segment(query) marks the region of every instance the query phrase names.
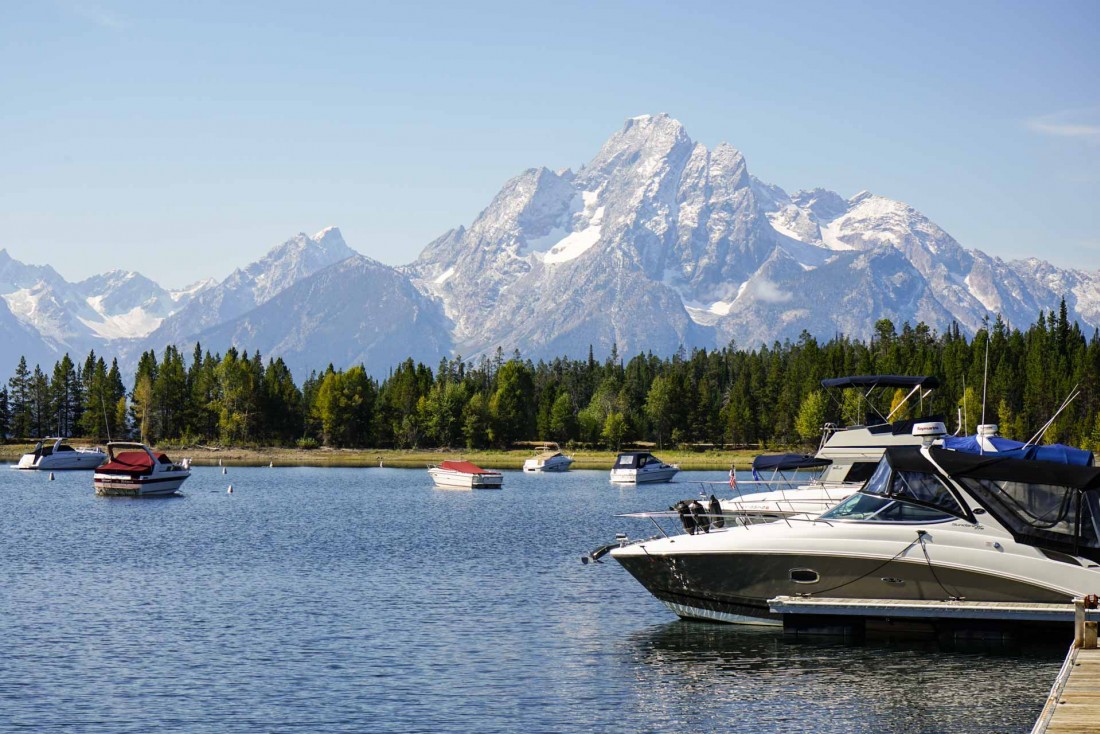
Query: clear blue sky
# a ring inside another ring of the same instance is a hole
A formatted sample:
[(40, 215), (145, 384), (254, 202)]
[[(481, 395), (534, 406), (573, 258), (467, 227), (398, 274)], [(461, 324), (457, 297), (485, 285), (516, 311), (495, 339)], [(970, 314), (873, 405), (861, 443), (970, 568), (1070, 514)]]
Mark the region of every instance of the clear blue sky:
[(1037, 254), (1058, 264), (1096, 270), (1100, 258), (1100, 2), (903, 3), (801, 2), (630, 3), (610, 1), (396, 3), (46, 0), (5, 4), (0, 35), (0, 245), (23, 261), (52, 264), (70, 280), (117, 267), (137, 269), (171, 287), (206, 276), (222, 277), (296, 233), (338, 224), (352, 248), (389, 264), (411, 262), (426, 243), (452, 226), (470, 223), (507, 179), (529, 166), (578, 167), (630, 116), (665, 111), (683, 122), (692, 138), (711, 146), (725, 140), (745, 152), (751, 172), (790, 191), (822, 185), (848, 196), (865, 189), (913, 204), (968, 247), (1009, 259)]

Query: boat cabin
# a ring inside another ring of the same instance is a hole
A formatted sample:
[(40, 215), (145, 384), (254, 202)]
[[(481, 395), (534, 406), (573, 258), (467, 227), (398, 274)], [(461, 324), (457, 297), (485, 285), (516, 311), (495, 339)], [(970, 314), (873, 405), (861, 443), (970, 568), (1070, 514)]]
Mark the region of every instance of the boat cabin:
[(647, 452), (627, 452), (618, 454), (614, 469), (639, 469), (649, 466), (657, 466), (665, 464), (660, 459)]
[(821, 516), (820, 520), (925, 524), (960, 520), (978, 524), (986, 514), (1011, 534), (1016, 541), (1049, 552), (1073, 555), (1100, 562), (1100, 469), (1092, 466), (1092, 453), (1069, 448), (1069, 462), (1015, 458), (998, 453), (981, 455), (935, 447), (923, 451), (918, 447), (888, 448), (876, 471), (860, 491)]

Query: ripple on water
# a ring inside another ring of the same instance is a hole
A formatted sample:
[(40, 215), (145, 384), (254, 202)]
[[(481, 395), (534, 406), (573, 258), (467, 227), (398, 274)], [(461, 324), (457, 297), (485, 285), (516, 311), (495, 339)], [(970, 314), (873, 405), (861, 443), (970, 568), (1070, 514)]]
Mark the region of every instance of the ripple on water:
[(700, 489), (689, 482), (633, 489), (613, 488), (602, 471), (540, 476), (508, 471), (503, 492), (436, 491), (423, 471), (390, 469), (234, 468), (231, 496), (217, 467), (196, 469), (181, 499), (151, 501), (96, 498), (87, 474), (60, 474), (49, 484), (33, 473), (0, 472), (0, 730), (99, 732), (252, 732), (295, 731), (450, 732), (741, 731), (764, 732), (1028, 732), (1061, 661), (1062, 649), (976, 651), (941, 650), (922, 645), (847, 645), (789, 640), (772, 630), (679, 622), (613, 562), (582, 567), (578, 557), (619, 532), (650, 533), (616, 514), (665, 506)]

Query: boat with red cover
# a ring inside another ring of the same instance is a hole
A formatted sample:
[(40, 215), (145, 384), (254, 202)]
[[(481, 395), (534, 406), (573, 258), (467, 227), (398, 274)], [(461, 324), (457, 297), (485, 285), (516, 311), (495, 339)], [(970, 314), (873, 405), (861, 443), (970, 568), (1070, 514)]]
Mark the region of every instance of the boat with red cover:
[(93, 479), (96, 494), (107, 496), (161, 496), (174, 494), (190, 475), (190, 464), (186, 459), (177, 465), (162, 452), (154, 452), (142, 443), (130, 442), (112, 442), (107, 444), (108, 461), (96, 469)]
[(443, 461), (436, 465), (429, 465), (429, 473), (436, 485), (440, 487), (476, 489), (502, 489), (503, 476), (500, 472), (483, 469), (468, 461)]

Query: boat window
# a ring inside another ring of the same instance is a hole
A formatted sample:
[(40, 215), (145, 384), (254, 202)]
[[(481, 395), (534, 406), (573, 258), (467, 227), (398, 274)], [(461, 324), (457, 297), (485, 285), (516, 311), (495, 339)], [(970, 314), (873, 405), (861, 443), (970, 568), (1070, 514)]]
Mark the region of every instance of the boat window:
[(74, 450), (71, 446), (63, 444), (55, 448), (57, 452), (74, 451)]
[(856, 482), (863, 483), (873, 475), (878, 465), (878, 462), (854, 462), (842, 481), (847, 482)]
[(819, 582), (820, 578), (819, 574), (814, 569), (799, 569), (789, 569), (789, 576), (790, 580), (796, 583), (811, 584)]
[(870, 522), (905, 523), (909, 522), (916, 523), (942, 522), (954, 519), (954, 514), (935, 508), (872, 494), (867, 494), (865, 490), (853, 495), (821, 516), (821, 520), (852, 520)]
[(624, 466), (628, 466), (632, 465), (633, 461), (633, 457), (629, 455), (623, 455), (619, 457), (618, 463)]
[(912, 471), (897, 471), (892, 469), (884, 459), (879, 465), (874, 474), (861, 491), (865, 493), (909, 500), (943, 510), (962, 517), (967, 515), (955, 497), (939, 477), (931, 473)]
[[(1095, 556), (1100, 548), (1100, 500), (1095, 492), (1080, 492), (1072, 488), (1055, 485), (1001, 480), (964, 478), (962, 483), (1000, 520), (1021, 540), (1037, 545), (1052, 543), (1059, 547), (1081, 551), (1081, 555)], [(1080, 532), (1078, 537), (1077, 520), (1080, 502)]]
[(866, 520), (873, 517), (884, 508), (893, 503), (892, 501), (876, 496), (860, 492), (853, 495), (832, 509), (822, 515), (820, 519), (837, 520)]

